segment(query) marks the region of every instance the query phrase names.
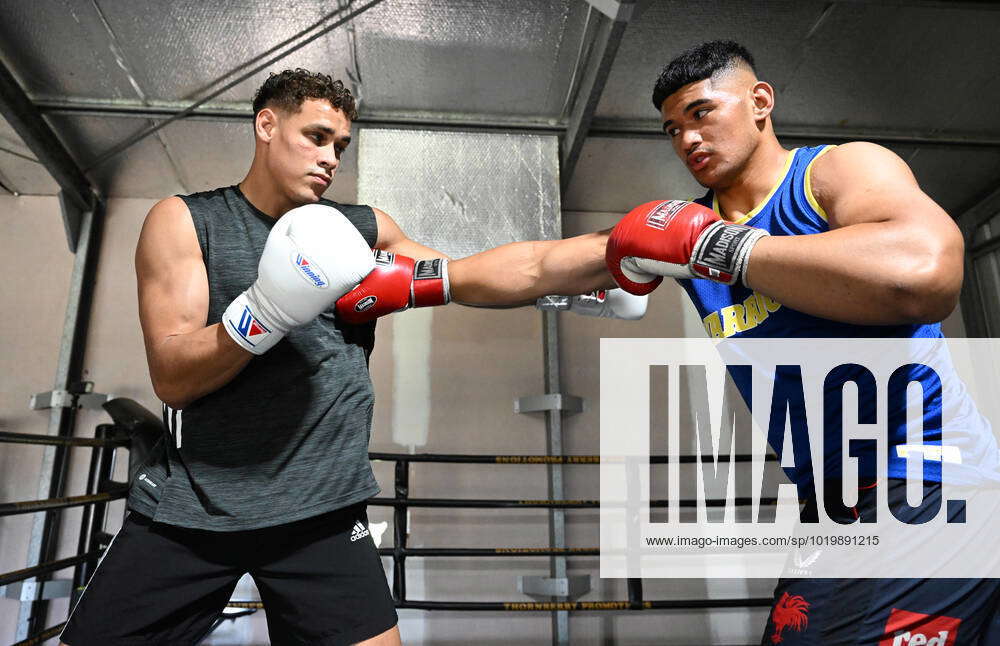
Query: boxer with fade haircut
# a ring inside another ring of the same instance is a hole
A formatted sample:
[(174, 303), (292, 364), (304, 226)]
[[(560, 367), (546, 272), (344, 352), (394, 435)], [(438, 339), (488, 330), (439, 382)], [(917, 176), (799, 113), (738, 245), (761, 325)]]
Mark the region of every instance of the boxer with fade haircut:
[(676, 58), (663, 69), (655, 85), (652, 97), (653, 105), (658, 111), (667, 97), (673, 94), (682, 87), (689, 84), (719, 76), (739, 68), (755, 73), (754, 58), (745, 47), (733, 41), (724, 41), (712, 41), (696, 48), (689, 49)]
[[(708, 193), (693, 202), (659, 200), (636, 207), (614, 227), (607, 244), (606, 261), (618, 284), (636, 294), (649, 293), (666, 277), (677, 278), (692, 300), (709, 335), (716, 338), (941, 338), (940, 321), (955, 308), (963, 278), (963, 238), (948, 214), (921, 190), (907, 164), (884, 147), (865, 142), (785, 149), (775, 135), (771, 117), (777, 99), (773, 86), (757, 78), (752, 55), (733, 41), (711, 41), (684, 51), (666, 66), (655, 83), (652, 97), (673, 151)], [(939, 643), (958, 646), (1000, 643), (1000, 624), (997, 620), (1000, 584), (994, 579), (831, 579), (781, 578), (775, 590), (772, 610), (761, 644), (772, 645)], [(906, 411), (890, 405), (888, 413), (888, 478), (876, 482), (874, 451), (856, 454), (860, 483), (857, 506), (845, 507), (839, 499), (843, 469), (840, 440), (824, 439), (824, 491), (837, 493), (836, 505), (823, 501), (835, 521), (846, 524), (874, 517), (880, 493), (895, 508), (905, 507), (907, 454), (896, 449), (907, 443)], [(961, 464), (949, 464), (948, 472), (981, 484), (993, 481), (999, 472), (996, 439), (979, 424), (956, 421), (963, 450)], [(933, 370), (914, 362), (887, 397), (890, 402), (906, 402), (906, 385), (920, 381), (924, 395), (923, 444), (941, 444), (941, 402)], [(805, 502), (802, 520), (813, 523), (818, 505), (811, 461), (784, 468)], [(929, 453), (923, 457), (924, 495), (941, 500), (942, 458)], [(734, 372), (734, 382), (750, 405), (750, 382)], [(898, 520), (915, 524), (925, 520), (913, 515)], [(774, 437), (781, 462), (783, 442)], [(835, 396), (824, 405), (840, 406)], [(775, 391), (785, 385), (776, 377)], [(827, 414), (840, 418), (837, 407)]]

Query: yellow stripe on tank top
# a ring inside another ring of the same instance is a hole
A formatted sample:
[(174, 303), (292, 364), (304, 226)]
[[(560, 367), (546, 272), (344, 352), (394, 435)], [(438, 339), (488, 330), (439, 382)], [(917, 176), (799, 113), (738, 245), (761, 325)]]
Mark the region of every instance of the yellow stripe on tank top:
[(828, 144), (824, 149), (817, 154), (809, 163), (806, 168), (804, 175), (804, 191), (807, 201), (814, 210), (824, 221), (828, 221), (828, 217), (825, 211), (816, 199), (812, 191), (811, 178), (811, 172), (813, 164), (824, 154), (836, 146)]

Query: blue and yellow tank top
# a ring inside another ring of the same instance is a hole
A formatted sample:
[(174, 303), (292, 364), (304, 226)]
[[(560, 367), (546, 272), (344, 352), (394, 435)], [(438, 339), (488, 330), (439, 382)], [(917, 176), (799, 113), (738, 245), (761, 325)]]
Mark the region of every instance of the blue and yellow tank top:
[[(718, 338), (936, 338), (942, 337), (939, 324), (859, 325), (824, 319), (785, 306), (773, 299), (739, 284), (730, 286), (703, 279), (678, 280), (692, 300), (709, 335)], [(738, 223), (765, 229), (772, 235), (807, 235), (829, 231), (827, 215), (812, 193), (810, 175), (813, 163), (834, 146), (796, 148), (789, 152), (781, 178), (764, 200), (744, 216)], [(909, 381), (921, 381), (925, 392), (924, 444), (941, 444), (941, 384), (927, 368), (913, 367)], [(889, 428), (889, 477), (906, 477), (905, 454), (896, 448), (907, 443), (905, 421), (897, 427)], [(796, 442), (795, 459), (796, 467), (784, 469), (794, 483), (802, 485), (812, 480), (812, 467), (806, 454), (800, 456)], [(841, 453), (824, 455), (824, 478), (833, 478), (842, 476)], [(941, 462), (924, 459), (924, 476), (926, 480), (941, 481)], [(997, 453), (993, 438), (977, 437), (976, 450)], [(773, 448), (780, 447), (784, 432), (783, 424), (781, 429), (770, 429), (768, 438)], [(711, 208), (721, 215), (718, 202), (710, 190), (698, 203)], [(750, 385), (730, 371), (744, 399), (749, 404)], [(827, 418), (842, 415), (839, 407), (828, 407)], [(873, 472), (861, 476), (875, 476)]]
[[(843, 323), (817, 317), (784, 306), (770, 298), (740, 285), (729, 286), (706, 280), (680, 280), (681, 284), (690, 296), (709, 335), (716, 338), (774, 338), (779, 337), (816, 338), (941, 337), (939, 324), (878, 326)], [(772, 235), (806, 235), (829, 231), (826, 214), (811, 193), (810, 174), (813, 162), (835, 146), (817, 146), (790, 151), (780, 180), (765, 199), (736, 223), (765, 229)], [(711, 191), (696, 202), (711, 208), (721, 215), (717, 199)]]

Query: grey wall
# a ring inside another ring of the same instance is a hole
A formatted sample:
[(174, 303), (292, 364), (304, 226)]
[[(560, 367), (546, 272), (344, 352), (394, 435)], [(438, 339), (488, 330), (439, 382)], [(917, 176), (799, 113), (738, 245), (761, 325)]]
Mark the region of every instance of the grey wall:
[[(28, 404), (31, 394), (52, 389), (73, 258), (67, 249), (57, 199), (52, 197), (0, 197), (0, 275), (5, 277), (0, 283), (0, 300), (4, 305), (4, 315), (0, 319), (0, 431), (46, 433), (48, 414), (29, 410)], [(40, 446), (0, 444), (0, 500), (11, 501), (37, 499), (38, 477), (43, 451)], [(24, 567), (32, 521), (30, 514), (0, 518), (0, 571), (6, 572)], [(0, 599), (0, 639), (11, 641), (17, 616), (17, 602)]]

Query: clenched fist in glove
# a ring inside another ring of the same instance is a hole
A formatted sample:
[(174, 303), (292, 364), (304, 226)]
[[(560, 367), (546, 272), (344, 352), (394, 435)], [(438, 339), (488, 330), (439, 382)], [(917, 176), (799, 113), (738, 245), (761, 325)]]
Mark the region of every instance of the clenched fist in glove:
[(704, 278), (730, 285), (743, 281), (751, 250), (760, 238), (769, 235), (765, 230), (726, 222), (710, 209), (691, 202), (671, 200), (651, 202), (636, 207), (621, 220), (612, 231), (606, 247), (606, 261), (608, 269), (620, 287), (633, 294), (648, 294), (658, 286), (664, 276), (676, 278)]
[(337, 315), (347, 323), (357, 324), (369, 322), (387, 314), (412, 307), (434, 306), (447, 304), (450, 300), (446, 258), (416, 261), (408, 257), (380, 250), (374, 250), (375, 269), (361, 284), (338, 300), (336, 306)]
[(258, 276), (255, 282), (229, 305), (222, 318), (223, 325), (234, 341), (250, 352), (259, 355), (271, 348), (293, 328), (310, 322), (368, 275), (374, 266), (370, 248), (355, 226), (336, 208), (314, 204), (292, 209), (280, 217), (269, 233), (258, 267)]

